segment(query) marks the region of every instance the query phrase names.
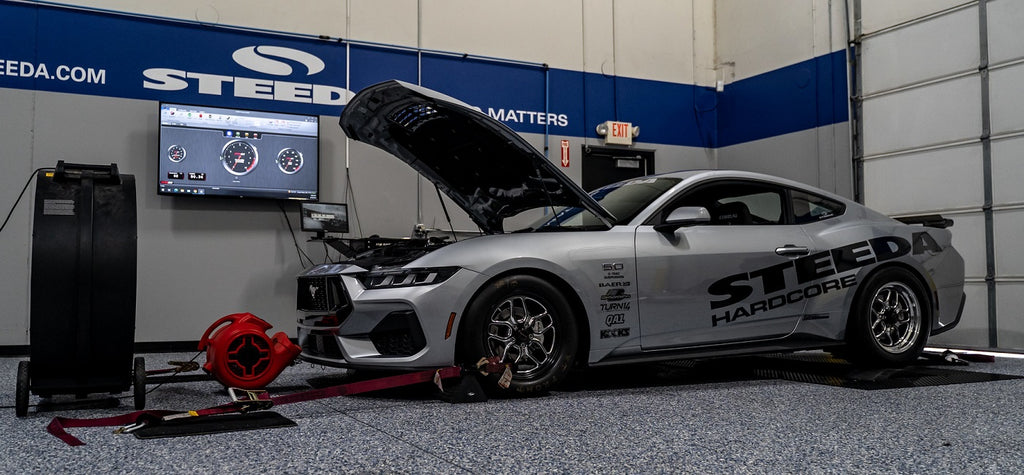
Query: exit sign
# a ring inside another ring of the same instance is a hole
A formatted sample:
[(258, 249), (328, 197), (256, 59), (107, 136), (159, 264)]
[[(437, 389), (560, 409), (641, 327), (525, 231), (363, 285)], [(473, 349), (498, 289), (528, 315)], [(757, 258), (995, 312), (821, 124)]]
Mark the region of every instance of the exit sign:
[(601, 128), (605, 130), (605, 144), (629, 145), (633, 145), (633, 138), (638, 135), (638, 127), (634, 127), (630, 122), (606, 121)]

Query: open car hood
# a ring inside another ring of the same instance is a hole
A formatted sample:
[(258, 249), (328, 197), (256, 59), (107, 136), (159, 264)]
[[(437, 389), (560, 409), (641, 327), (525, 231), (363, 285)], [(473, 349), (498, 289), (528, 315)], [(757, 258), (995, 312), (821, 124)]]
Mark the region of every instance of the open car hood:
[(350, 100), (341, 114), (340, 125), (349, 137), (385, 150), (406, 162), (463, 208), (483, 231), (489, 234), (501, 233), (503, 220), (526, 210), (547, 206), (585, 207), (608, 224), (615, 220), (610, 214), (522, 137), (500, 122), (462, 102), (431, 90), (399, 81), (393, 80), (366, 87)]

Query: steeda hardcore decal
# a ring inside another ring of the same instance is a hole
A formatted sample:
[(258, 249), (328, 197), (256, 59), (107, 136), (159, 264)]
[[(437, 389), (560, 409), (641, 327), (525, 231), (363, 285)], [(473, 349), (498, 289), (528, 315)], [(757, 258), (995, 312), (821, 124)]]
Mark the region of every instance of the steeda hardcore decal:
[[(721, 323), (732, 323), (737, 319), (747, 317), (857, 285), (856, 277), (853, 273), (843, 276), (841, 274), (872, 264), (894, 259), (910, 253), (917, 255), (926, 251), (941, 252), (941, 246), (926, 232), (913, 233), (913, 245), (902, 237), (888, 236), (875, 238), (824, 251), (756, 270), (729, 276), (715, 282), (708, 287), (708, 294), (726, 297), (710, 301), (711, 310), (726, 308), (711, 315), (711, 323), (713, 327)], [(738, 306), (734, 306), (752, 295), (758, 284), (763, 289), (764, 299)]]

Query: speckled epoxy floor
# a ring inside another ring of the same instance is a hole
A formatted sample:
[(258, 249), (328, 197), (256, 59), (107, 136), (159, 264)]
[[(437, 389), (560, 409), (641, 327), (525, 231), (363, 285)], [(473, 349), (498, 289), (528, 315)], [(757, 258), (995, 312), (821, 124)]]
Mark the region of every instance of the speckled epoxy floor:
[[(692, 374), (671, 365), (648, 365), (578, 371), (559, 390), (534, 398), (493, 400), (474, 404), (449, 404), (434, 398), (429, 384), (413, 388), (279, 406), (274, 410), (298, 422), (297, 427), (191, 437), (148, 440), (112, 434), (109, 428), (70, 429), (88, 445), (72, 448), (46, 433), (45, 427), (52, 417), (104, 417), (132, 411), (130, 393), (117, 409), (42, 410), (32, 407), (27, 418), (16, 418), (13, 410), (17, 358), (1, 358), (0, 367), (0, 431), (0, 473), (130, 473), (239, 471), (265, 473), (344, 472), (453, 473), (622, 472), (755, 473), (1024, 473), (1024, 387), (1024, 379), (869, 391), (780, 380), (753, 379), (741, 371)], [(147, 409), (195, 409), (225, 402), (227, 396), (216, 382), (166, 384), (148, 395)], [(288, 368), (273, 386), (282, 394), (308, 386), (308, 381), (343, 380), (338, 370), (302, 364)], [(974, 363), (963, 369), (1024, 376), (1024, 360), (999, 359), (994, 363)], [(190, 358), (192, 354), (145, 354), (148, 369), (163, 367), (164, 361)]]

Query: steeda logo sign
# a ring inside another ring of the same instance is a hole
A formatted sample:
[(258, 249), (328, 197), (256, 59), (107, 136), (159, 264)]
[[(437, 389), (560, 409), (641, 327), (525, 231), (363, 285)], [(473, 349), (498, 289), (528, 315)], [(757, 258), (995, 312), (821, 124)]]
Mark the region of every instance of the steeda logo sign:
[[(350, 95), (345, 88), (321, 84), (223, 75), (166, 68), (149, 68), (142, 72), (145, 77), (143, 88), (167, 91), (183, 91), (192, 88), (198, 93), (218, 96), (229, 95), (236, 97), (335, 106), (345, 105)], [(299, 73), (304, 73), (303, 77), (313, 76), (325, 70), (325, 62), (316, 56), (304, 51), (283, 47), (263, 45), (240, 48), (231, 55), (234, 62), (247, 69), (263, 74), (288, 78), (295, 73), (293, 65), (301, 66)]]
[(319, 58), (311, 54), (296, 49), (272, 46), (253, 46), (239, 49), (233, 53), (232, 57), (236, 63), (251, 70), (267, 74), (281, 76), (291, 76), (294, 69), (287, 63), (266, 57), (267, 56), (289, 59), (303, 65), (306, 69), (306, 75), (310, 76), (321, 72), (325, 67), (325, 63)]

